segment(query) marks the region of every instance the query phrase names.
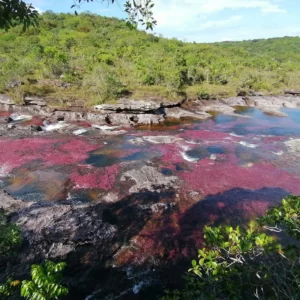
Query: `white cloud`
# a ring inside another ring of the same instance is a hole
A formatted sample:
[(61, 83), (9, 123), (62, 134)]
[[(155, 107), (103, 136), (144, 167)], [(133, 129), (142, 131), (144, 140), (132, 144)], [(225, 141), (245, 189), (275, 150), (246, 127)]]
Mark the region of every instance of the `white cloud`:
[(210, 21), (203, 23), (198, 27), (194, 28), (194, 31), (201, 31), (209, 29), (213, 29), (222, 28), (229, 25), (239, 22), (241, 19), (242, 21), (242, 16), (234, 16), (230, 18), (222, 20), (214, 21)]
[(176, 37), (187, 41), (222, 40), (221, 32), (228, 37), (243, 25), (248, 21), (248, 26), (252, 26), (249, 24), (248, 11), (257, 16), (264, 14), (266, 19), (266, 14), (281, 14), (286, 12), (282, 4), (283, 0), (155, 0), (154, 15), (158, 23), (156, 28), (156, 32), (161, 33), (166, 37)]
[(158, 22), (158, 29), (171, 28), (176, 28), (187, 29), (207, 19), (209, 15), (228, 9), (234, 10), (241, 9), (256, 9), (264, 13), (282, 13), (286, 11), (280, 7), (277, 0), (156, 0), (154, 9), (155, 17)]

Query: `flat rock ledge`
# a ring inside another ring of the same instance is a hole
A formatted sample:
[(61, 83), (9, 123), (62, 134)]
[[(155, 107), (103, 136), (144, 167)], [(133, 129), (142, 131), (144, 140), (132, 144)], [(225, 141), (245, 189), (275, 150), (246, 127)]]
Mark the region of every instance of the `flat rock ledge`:
[(300, 96), (297, 91), (290, 92), (280, 96), (245, 96), (233, 97), (225, 99), (209, 100), (182, 100), (175, 102), (169, 102), (154, 100), (136, 100), (120, 99), (116, 104), (108, 104), (96, 105), (91, 109), (87, 109), (82, 106), (64, 108), (48, 106), (47, 102), (43, 98), (35, 97), (24, 97), (22, 104), (15, 104), (11, 96), (0, 94), (0, 110), (5, 111), (23, 113), (45, 117), (53, 122), (60, 121), (86, 121), (102, 125), (106, 124), (115, 125), (133, 126), (138, 125), (157, 125), (162, 123), (166, 120), (177, 120), (190, 119), (199, 120), (209, 118), (216, 113), (241, 116), (235, 113), (237, 107), (241, 106), (246, 107), (255, 107), (266, 113), (278, 116), (287, 116), (280, 110), (283, 108), (300, 108)]

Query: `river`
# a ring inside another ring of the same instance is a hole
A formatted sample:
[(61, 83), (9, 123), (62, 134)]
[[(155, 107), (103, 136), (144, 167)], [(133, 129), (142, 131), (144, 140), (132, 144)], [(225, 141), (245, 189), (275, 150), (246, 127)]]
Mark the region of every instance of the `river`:
[[(196, 255), (196, 249), (201, 246), (203, 241), (202, 230), (204, 225), (231, 224), (244, 224), (251, 219), (263, 214), (270, 206), (278, 204), (283, 197), (289, 194), (300, 194), (300, 109), (281, 109), (289, 117), (277, 117), (265, 114), (255, 108), (236, 107), (237, 116), (216, 114), (209, 120), (177, 123), (168, 123), (158, 127), (118, 128), (112, 129), (108, 135), (99, 134), (99, 129), (89, 127), (88, 123), (78, 125), (82, 130), (73, 135), (61, 134), (51, 132), (44, 135), (23, 137), (0, 137), (0, 187), (19, 200), (55, 205), (80, 206), (102, 204), (106, 207), (100, 218), (119, 230), (118, 246), (114, 248), (109, 259), (111, 267), (121, 268), (131, 279), (128, 291), (122, 293), (134, 295), (153, 283), (147, 282), (147, 272), (138, 278), (130, 274), (132, 266), (146, 266), (151, 273), (162, 265), (169, 265), (179, 260), (188, 260)], [(37, 118), (23, 124), (40, 123)], [(169, 277), (172, 270), (168, 269)]]

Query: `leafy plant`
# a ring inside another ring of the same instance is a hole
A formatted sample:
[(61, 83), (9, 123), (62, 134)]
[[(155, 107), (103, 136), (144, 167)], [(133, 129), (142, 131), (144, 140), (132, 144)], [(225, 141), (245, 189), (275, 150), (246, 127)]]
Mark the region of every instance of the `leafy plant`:
[[(210, 227), (204, 227), (205, 248), (198, 250), (198, 259), (192, 261), (192, 265), (186, 278), (186, 286), (184, 290), (169, 291), (163, 299), (175, 300), (184, 299), (223, 299), (300, 299), (300, 271), (299, 250), (296, 245), (284, 247), (277, 242), (274, 237), (267, 235), (259, 224), (263, 224), (267, 228), (278, 232), (278, 226), (286, 227), (288, 233), (299, 239), (299, 231), (300, 197), (290, 196), (283, 200), (281, 205), (268, 211), (265, 217), (261, 218), (258, 223), (252, 221), (246, 229), (234, 228), (230, 226)], [(271, 228), (264, 224), (270, 224), (276, 226)]]
[(58, 263), (55, 263), (51, 261), (45, 261), (43, 264), (31, 266), (31, 280), (23, 280), (22, 282), (9, 278), (6, 283), (0, 285), (0, 296), (10, 297), (14, 294), (21, 289), (21, 295), (27, 299), (32, 300), (47, 300), (58, 299), (68, 294), (68, 289), (60, 284), (62, 277), (62, 271), (66, 268), (66, 263), (62, 262)]
[[(280, 206), (271, 208), (266, 214), (266, 216), (259, 219), (259, 221), (269, 229), (277, 232), (286, 229), (290, 235), (296, 237), (294, 238), (300, 239), (300, 196), (288, 196), (282, 200), (282, 204)], [(272, 227), (269, 226), (276, 226)]]
[(62, 278), (62, 271), (65, 269), (66, 265), (64, 262), (56, 263), (50, 261), (46, 261), (40, 265), (32, 265), (31, 270), (31, 274), (32, 280), (26, 280), (22, 281), (21, 290), (21, 295), (26, 298), (32, 300), (46, 300), (57, 299), (64, 296), (68, 294), (68, 289), (60, 284), (59, 283)]
[(0, 295), (6, 296), (7, 297), (11, 296), (17, 291), (20, 286), (21, 282), (18, 280), (12, 280), (10, 277), (5, 284), (0, 285)]

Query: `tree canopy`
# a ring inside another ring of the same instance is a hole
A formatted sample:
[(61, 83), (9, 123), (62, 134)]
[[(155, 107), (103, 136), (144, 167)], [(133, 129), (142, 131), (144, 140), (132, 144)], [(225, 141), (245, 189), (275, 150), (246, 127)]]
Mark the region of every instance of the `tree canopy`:
[(73, 14), (56, 14), (46, 10), (39, 18), (39, 27), (29, 27), (24, 33), (21, 25), (0, 32), (0, 93), (6, 93), (21, 101), (24, 94), (44, 97), (51, 104), (63, 105), (72, 101), (83, 101), (87, 105), (114, 100), (125, 95), (137, 99), (149, 97), (163, 97), (171, 99), (186, 92), (187, 98), (211, 98), (236, 96), (237, 92), (253, 90), (265, 93), (277, 94), (286, 89), (299, 89), (300, 81), (300, 38), (292, 37), (253, 41), (217, 43), (213, 44), (187, 43), (174, 39), (165, 39), (143, 31), (129, 29), (125, 22), (114, 18), (103, 17), (89, 13)]
[[(36, 25), (38, 21), (38, 11), (33, 5), (26, 2), (22, 0), (0, 0), (0, 29), (7, 29), (17, 24), (23, 24), (23, 28), (25, 29), (32, 25)], [(127, 0), (124, 5), (124, 10), (128, 16), (128, 25), (135, 27), (139, 24), (146, 27), (146, 29), (152, 29), (156, 22), (153, 17), (152, 9), (154, 5), (153, 0), (132, 0), (134, 1)], [(84, 2), (91, 3), (89, 2), (94, 2), (97, 0), (74, 0), (74, 4), (70, 7), (75, 9), (75, 14), (77, 14), (76, 9), (80, 8), (80, 4)], [(101, 2), (106, 2), (109, 4), (114, 4), (116, 0), (101, 0)]]

